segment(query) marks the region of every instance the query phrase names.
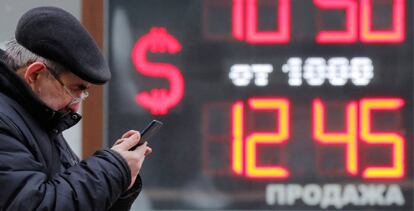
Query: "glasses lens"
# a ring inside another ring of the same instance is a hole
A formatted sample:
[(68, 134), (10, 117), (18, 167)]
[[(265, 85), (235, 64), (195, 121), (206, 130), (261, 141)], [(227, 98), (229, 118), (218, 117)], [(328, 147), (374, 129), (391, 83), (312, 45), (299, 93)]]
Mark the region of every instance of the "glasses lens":
[(89, 96), (89, 92), (86, 90), (82, 90), (81, 93), (80, 97), (75, 96), (77, 95), (71, 94), (73, 93), (60, 79), (51, 68), (45, 65), (49, 71), (49, 72), (61, 85), (64, 89), (73, 99), (71, 103), (71, 104), (78, 103), (82, 102), (84, 100)]

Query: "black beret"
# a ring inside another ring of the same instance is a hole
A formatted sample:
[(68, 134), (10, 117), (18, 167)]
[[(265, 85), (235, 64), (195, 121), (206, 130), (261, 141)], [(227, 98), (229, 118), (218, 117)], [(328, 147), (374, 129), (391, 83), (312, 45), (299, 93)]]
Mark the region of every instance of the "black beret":
[(76, 18), (69, 13), (59, 8), (53, 7), (39, 7), (30, 10), (21, 17), (16, 28), (15, 35), (17, 42), (32, 52), (47, 59), (49, 59), (62, 65), (70, 71), (82, 79), (95, 84), (102, 84), (109, 80), (111, 76), (108, 65), (105, 60), (100, 50), (91, 36)]

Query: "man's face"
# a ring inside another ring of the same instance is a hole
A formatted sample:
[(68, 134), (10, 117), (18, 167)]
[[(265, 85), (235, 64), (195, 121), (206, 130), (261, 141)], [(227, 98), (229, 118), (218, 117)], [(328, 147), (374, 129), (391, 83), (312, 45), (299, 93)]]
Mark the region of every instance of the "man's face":
[(62, 110), (69, 110), (76, 113), (79, 109), (81, 101), (83, 101), (79, 99), (87, 97), (87, 90), (90, 88), (91, 84), (83, 80), (74, 74), (70, 72), (66, 72), (58, 75), (51, 74), (53, 70), (48, 69), (48, 67), (42, 63), (36, 62), (27, 67), (25, 77), (32, 89), (43, 102), (51, 108), (57, 111)]

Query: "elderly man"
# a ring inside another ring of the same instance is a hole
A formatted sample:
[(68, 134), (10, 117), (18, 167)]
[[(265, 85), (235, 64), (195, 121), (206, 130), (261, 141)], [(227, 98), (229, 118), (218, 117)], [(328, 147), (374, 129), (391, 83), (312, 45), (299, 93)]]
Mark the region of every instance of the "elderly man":
[(139, 142), (140, 134), (136, 131), (128, 131), (119, 139), (111, 149), (100, 150), (87, 159), (80, 161), (67, 144), (62, 135), (62, 131), (74, 125), (80, 120), (81, 116), (76, 113), (82, 100), (88, 96), (88, 89), (94, 84), (103, 84), (110, 79), (109, 69), (101, 53), (91, 37), (75, 17), (62, 9), (51, 7), (39, 7), (29, 11), (22, 16), (15, 31), (15, 39), (7, 44), (4, 55), (1, 51), (0, 74), (0, 210), (129, 210), (132, 203), (141, 190), (141, 180), (138, 174), (145, 157), (152, 151), (146, 143), (133, 150), (129, 150)]

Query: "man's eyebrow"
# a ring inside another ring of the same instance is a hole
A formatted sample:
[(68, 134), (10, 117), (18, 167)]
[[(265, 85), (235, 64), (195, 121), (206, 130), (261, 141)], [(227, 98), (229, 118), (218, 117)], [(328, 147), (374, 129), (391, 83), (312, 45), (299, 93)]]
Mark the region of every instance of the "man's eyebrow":
[(76, 87), (78, 87), (78, 89), (83, 90), (85, 90), (89, 88), (89, 85), (87, 84), (80, 84)]

